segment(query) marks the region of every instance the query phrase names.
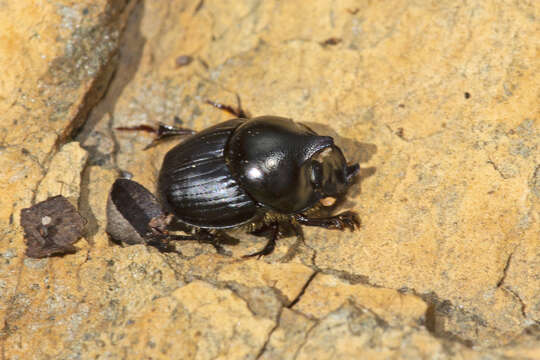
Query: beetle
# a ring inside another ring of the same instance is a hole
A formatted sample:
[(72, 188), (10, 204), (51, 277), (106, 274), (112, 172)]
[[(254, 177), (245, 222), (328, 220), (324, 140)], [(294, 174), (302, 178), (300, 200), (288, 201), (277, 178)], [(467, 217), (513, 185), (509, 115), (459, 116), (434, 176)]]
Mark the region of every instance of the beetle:
[[(203, 240), (218, 246), (220, 235), (231, 229), (243, 228), (253, 234), (270, 234), (268, 241), (263, 249), (247, 256), (263, 256), (272, 253), (280, 233), (279, 226), (285, 223), (354, 231), (360, 224), (355, 212), (349, 210), (327, 218), (313, 216), (323, 207), (332, 205), (336, 198), (344, 194), (359, 171), (359, 164), (348, 164), (340, 148), (336, 146), (332, 137), (320, 135), (304, 124), (280, 116), (268, 116), (248, 117), (240, 106), (236, 109), (219, 103), (208, 101), (211, 105), (233, 114), (235, 118), (220, 123), (194, 134), (191, 130), (162, 126), (155, 131), (160, 139), (169, 135), (192, 134), (167, 152), (160, 169), (157, 185), (157, 199), (141, 185), (129, 180), (118, 179), (110, 193), (108, 209), (109, 221), (108, 232), (112, 237), (127, 237), (128, 231), (115, 225), (119, 215), (124, 219), (123, 226), (138, 226), (139, 240), (130, 243), (139, 243), (146, 239), (150, 245), (163, 244), (162, 238)], [(167, 230), (181, 228), (189, 235), (172, 237)], [(134, 128), (119, 128), (123, 130), (147, 130), (147, 125)]]

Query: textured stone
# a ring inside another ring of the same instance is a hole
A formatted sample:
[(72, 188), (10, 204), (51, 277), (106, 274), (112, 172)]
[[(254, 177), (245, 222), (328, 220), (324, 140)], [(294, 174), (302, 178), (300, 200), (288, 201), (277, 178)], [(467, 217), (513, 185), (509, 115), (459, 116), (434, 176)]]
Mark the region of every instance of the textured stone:
[(253, 359), (263, 346), (270, 331), (274, 325), (273, 321), (256, 316), (250, 311), (245, 302), (229, 290), (220, 290), (202, 282), (196, 281), (175, 291), (169, 296), (157, 299), (141, 310), (129, 323), (115, 347), (109, 348), (113, 357), (121, 357), (125, 354), (136, 354), (140, 356), (154, 358), (198, 359)]
[(142, 247), (132, 247), (125, 249), (118, 247), (111, 247), (103, 251), (99, 249), (79, 250), (76, 254), (63, 257), (39, 260), (27, 259), (19, 270), (19, 291), (9, 300), (3, 344), (10, 359), (26, 359), (29, 353), (36, 359), (51, 357), (64, 358), (109, 352), (116, 353), (116, 343), (125, 333), (124, 327), (133, 318), (157, 299), (166, 296), (183, 284), (177, 280), (173, 272), (161, 256), (155, 256)]
[(287, 303), (291, 302), (299, 296), (305, 284), (313, 274), (313, 270), (301, 264), (290, 263), (284, 264), (268, 264), (264, 262), (253, 260), (245, 261), (232, 263), (220, 269), (217, 278), (220, 281), (233, 281), (241, 283), (243, 285), (252, 287), (259, 286), (266, 286), (274, 288), (280, 292), (286, 299)]
[(301, 347), (305, 343), (308, 332), (316, 323), (315, 321), (287, 308), (284, 308), (279, 319), (279, 326), (273, 331), (265, 348), (265, 350), (262, 354), (261, 359), (294, 359)]
[(393, 324), (403, 324), (410, 325), (423, 323), (428, 306), (425, 302), (416, 296), (402, 293), (392, 289), (375, 288), (371, 286), (359, 284), (349, 284), (331, 275), (317, 274), (306, 289), (299, 302), (294, 305), (293, 309), (312, 317), (323, 318), (329, 313), (339, 308), (343, 303), (350, 301), (360, 307), (366, 308), (388, 323)]
[[(296, 355), (295, 359), (312, 359), (315, 354), (317, 359), (355, 359), (359, 358), (382, 359), (397, 357), (404, 359), (432, 358), (443, 359), (449, 359), (457, 349), (462, 347), (458, 344), (451, 345), (449, 350), (441, 343), (424, 331), (408, 327), (396, 327), (390, 326), (371, 312), (356, 308), (350, 305), (344, 305), (329, 314), (310, 330), (306, 339)], [(468, 352), (461, 349), (463, 354)]]
[(73, 205), (77, 206), (80, 194), (81, 175), (87, 160), (88, 156), (87, 152), (81, 148), (78, 142), (72, 142), (63, 146), (62, 148), (52, 159), (46, 174), (39, 184), (36, 195), (36, 202), (42, 201), (52, 196), (58, 195), (62, 195), (68, 199)]
[[(539, 5), (532, 1), (413, 2), (402, 0), (363, 2), (350, 0), (303, 2), (265, 2), (250, 0), (228, 3), (216, 0), (130, 1), (99, 1), (35, 3), (26, 0), (0, 5), (0, 64), (6, 73), (0, 82), (0, 168), (0, 313), (3, 358), (194, 358), (457, 358), (538, 358), (540, 309), (540, 222), (539, 215), (540, 173), (537, 37)], [(206, 98), (235, 105), (237, 92), (252, 115), (276, 114), (304, 121), (316, 130), (334, 137), (350, 161), (359, 161), (363, 170), (341, 207), (358, 211), (363, 227), (354, 233), (304, 227), (304, 242), (292, 236), (278, 241), (275, 253), (260, 260), (240, 258), (263, 247), (265, 239), (234, 233), (239, 242), (223, 245), (231, 256), (218, 255), (211, 245), (192, 242), (177, 243), (178, 253), (164, 254), (143, 245), (121, 247), (111, 243), (105, 233), (105, 198), (120, 169), (133, 173), (134, 179), (152, 190), (164, 154), (176, 141), (169, 141), (143, 152), (152, 134), (116, 131), (115, 127), (174, 122), (177, 115), (186, 127), (200, 130), (229, 117), (204, 103)], [(77, 254), (41, 260), (25, 259), (18, 214), (41, 194), (57, 192), (58, 181), (43, 180), (61, 172), (58, 150), (73, 135), (90, 156), (84, 171), (81, 157), (62, 175), (80, 184), (79, 210), (90, 222)], [(178, 59), (187, 55), (194, 60), (179, 67)]]

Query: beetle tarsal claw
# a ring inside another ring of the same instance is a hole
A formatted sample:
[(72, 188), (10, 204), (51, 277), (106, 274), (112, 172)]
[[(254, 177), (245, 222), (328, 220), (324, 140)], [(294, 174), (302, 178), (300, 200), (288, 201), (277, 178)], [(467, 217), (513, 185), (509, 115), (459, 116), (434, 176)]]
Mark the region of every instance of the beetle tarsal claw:
[(331, 217), (327, 228), (340, 230), (342, 231), (347, 229), (353, 232), (355, 229), (360, 227), (360, 222), (356, 214), (348, 211), (341, 214), (339, 214), (332, 218)]
[(321, 198), (320, 202), (324, 207), (328, 207), (332, 206), (336, 202), (336, 198), (332, 197), (327, 197), (322, 199)]
[(357, 216), (356, 213), (352, 212), (345, 212), (345, 213), (338, 215), (339, 219), (341, 223), (341, 230), (346, 229), (344, 228), (351, 230), (349, 231), (353, 231), (357, 228), (360, 228), (360, 221)]

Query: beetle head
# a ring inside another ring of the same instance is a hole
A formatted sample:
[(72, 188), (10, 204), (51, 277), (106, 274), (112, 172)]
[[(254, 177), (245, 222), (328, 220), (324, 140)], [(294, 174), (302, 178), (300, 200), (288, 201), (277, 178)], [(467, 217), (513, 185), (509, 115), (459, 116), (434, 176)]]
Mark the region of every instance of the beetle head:
[(311, 183), (315, 191), (319, 194), (320, 198), (331, 197), (335, 197), (344, 193), (353, 180), (359, 169), (359, 164), (347, 165), (343, 154), (339, 147), (334, 145), (321, 150), (312, 157), (309, 165), (311, 172)]

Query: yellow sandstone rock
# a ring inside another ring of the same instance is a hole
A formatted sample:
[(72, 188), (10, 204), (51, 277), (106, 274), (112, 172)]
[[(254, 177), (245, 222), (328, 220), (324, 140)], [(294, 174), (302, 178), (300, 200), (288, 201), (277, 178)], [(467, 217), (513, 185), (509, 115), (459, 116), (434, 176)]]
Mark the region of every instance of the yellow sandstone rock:
[[(299, 2), (193, 0), (151, 1), (70, 1), (40, 2), (20, 0), (0, 4), (0, 64), (5, 73), (0, 80), (0, 304), (2, 358), (10, 359), (79, 358), (312, 359), (357, 358), (538, 358), (540, 310), (540, 161), (538, 29), (540, 6), (535, 1), (364, 1), (348, 0)], [(357, 210), (363, 226), (354, 233), (304, 227), (304, 241), (291, 237), (279, 240), (273, 255), (257, 260), (240, 257), (263, 247), (266, 240), (237, 233), (239, 244), (223, 244), (231, 256), (218, 255), (211, 245), (188, 242), (178, 244), (179, 253), (164, 254), (143, 245), (121, 247), (110, 242), (105, 232), (105, 202), (109, 188), (121, 170), (131, 172), (136, 180), (153, 191), (163, 155), (178, 139), (143, 152), (152, 134), (116, 131), (115, 127), (175, 122), (198, 131), (229, 117), (204, 103), (207, 98), (235, 105), (237, 93), (251, 115), (285, 115), (333, 137), (350, 160), (361, 164), (360, 175), (341, 207)], [(24, 258), (24, 240), (19, 224), (20, 210), (45, 197), (65, 192), (89, 222), (76, 254), (40, 260)]]

